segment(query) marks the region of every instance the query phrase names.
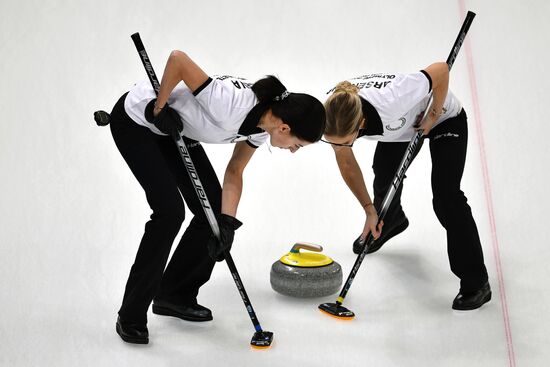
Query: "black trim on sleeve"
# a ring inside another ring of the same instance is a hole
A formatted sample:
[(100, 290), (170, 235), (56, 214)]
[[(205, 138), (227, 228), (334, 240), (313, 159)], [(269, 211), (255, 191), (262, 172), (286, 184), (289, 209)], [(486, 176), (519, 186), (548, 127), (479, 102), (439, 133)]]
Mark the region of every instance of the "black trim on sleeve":
[(424, 70), (420, 70), (420, 72), (424, 74), (427, 78), (429, 82), (429, 89), (428, 93), (431, 92), (432, 88), (432, 80), (429, 74)]
[(196, 96), (205, 88), (212, 82), (212, 78), (209, 77), (209, 78), (192, 93), (195, 97)]
[(366, 100), (360, 96), (362, 107), (363, 115), (366, 121), (366, 128), (360, 130), (358, 137), (366, 135), (370, 136), (375, 135), (383, 135), (383, 125), (380, 117), (377, 111), (373, 105)]
[(257, 146), (250, 142), (251, 141), (247, 139), (246, 142), (248, 145), (254, 149), (256, 149), (259, 147)]

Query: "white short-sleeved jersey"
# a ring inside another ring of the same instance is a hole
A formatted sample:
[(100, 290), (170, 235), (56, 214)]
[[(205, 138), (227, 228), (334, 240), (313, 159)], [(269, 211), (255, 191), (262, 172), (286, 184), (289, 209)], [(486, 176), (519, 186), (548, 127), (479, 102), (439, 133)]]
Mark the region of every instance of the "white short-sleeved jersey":
[[(180, 116), (184, 126), (182, 135), (201, 142), (210, 143), (230, 143), (246, 140), (252, 147), (257, 147), (264, 143), (268, 137), (267, 133), (256, 127), (260, 116), (250, 113), (258, 103), (257, 99), (251, 88), (252, 83), (244, 79), (228, 76), (215, 76), (210, 78), (193, 93), (182, 81), (173, 89), (168, 100), (170, 107), (176, 110)], [(129, 92), (125, 100), (125, 109), (130, 118), (140, 125), (145, 126), (158, 135), (165, 135), (144, 117), (146, 107), (156, 96), (149, 81), (145, 80), (135, 85)]]
[[(410, 74), (388, 73), (371, 74), (349, 79), (348, 81), (359, 88), (359, 94), (363, 103), (363, 110), (367, 123), (366, 135), (361, 135), (369, 139), (383, 141), (410, 141), (416, 132), (414, 126), (426, 108), (429, 100), (431, 88), (431, 79), (427, 73), (422, 71)], [(443, 113), (434, 126), (451, 117), (457, 116), (461, 110), (462, 106), (456, 97), (449, 90), (443, 108)], [(326, 94), (330, 94), (335, 90), (333, 88)]]

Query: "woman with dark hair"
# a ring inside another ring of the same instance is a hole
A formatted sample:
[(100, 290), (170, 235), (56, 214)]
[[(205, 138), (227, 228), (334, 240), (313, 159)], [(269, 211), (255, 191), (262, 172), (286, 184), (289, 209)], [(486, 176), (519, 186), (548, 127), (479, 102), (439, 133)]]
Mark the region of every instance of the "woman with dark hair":
[[(377, 212), (406, 151), (408, 145), (416, 130), (422, 130), (425, 137), (429, 139), (432, 164), (431, 180), (434, 212), (447, 233), (447, 249), (452, 272), (460, 279), (460, 289), (451, 307), (458, 310), (471, 310), (480, 307), (492, 298), (478, 231), (465, 195), (461, 190), (460, 185), (465, 163), (468, 132), (466, 114), (459, 100), (448, 90), (449, 72), (447, 63), (441, 62), (433, 64), (418, 72), (409, 74), (391, 73), (370, 74), (344, 81), (329, 91), (330, 95), (325, 103), (327, 119), (325, 133), (326, 141), (333, 146), (340, 171), (342, 176), (364, 210), (366, 218), (362, 232), (353, 245), (354, 252), (359, 254), (363, 250), (365, 238), (371, 231), (375, 240), (366, 253), (378, 251), (389, 239), (405, 230), (410, 225), (401, 206), (400, 199), (403, 183), (398, 189), (381, 225), (377, 227), (378, 217)], [(374, 179), (374, 202), (366, 189), (362, 173), (352, 150), (353, 142), (360, 137), (378, 141), (373, 161)], [(430, 95), (433, 91), (433, 103), (424, 116)]]
[[(308, 94), (290, 93), (276, 77), (269, 76), (252, 84), (244, 79), (227, 76), (210, 77), (183, 52), (174, 50), (170, 55), (165, 68), (157, 98), (148, 80), (138, 83), (115, 104), (110, 119), (111, 132), (118, 149), (145, 192), (152, 214), (148, 222), (129, 276), (116, 325), (117, 332), (124, 341), (132, 343), (148, 343), (147, 311), (152, 301), (154, 314), (171, 316), (190, 321), (202, 321), (213, 320), (210, 310), (198, 304), (196, 299), (199, 289), (210, 277), (215, 261), (223, 261), (223, 251), (231, 249), (234, 231), (243, 224), (235, 217), (243, 186), (242, 172), (258, 146), (270, 138), (271, 145), (293, 152), (320, 139), (324, 130), (325, 116), (323, 104)], [(179, 136), (183, 137), (218, 221), (222, 239), (221, 243), (215, 239), (174, 141)], [(211, 143), (235, 143), (235, 148), (226, 169), (222, 188), (200, 142)], [(184, 201), (194, 215), (165, 270), (170, 249), (184, 219)]]

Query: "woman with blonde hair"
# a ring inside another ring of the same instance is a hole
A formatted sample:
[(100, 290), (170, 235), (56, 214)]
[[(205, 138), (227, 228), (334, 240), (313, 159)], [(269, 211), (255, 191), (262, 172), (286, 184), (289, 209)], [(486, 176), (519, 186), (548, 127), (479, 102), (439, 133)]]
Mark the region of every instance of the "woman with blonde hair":
[[(371, 231), (375, 240), (366, 253), (372, 253), (380, 249), (389, 239), (405, 230), (409, 224), (401, 205), (400, 199), (403, 183), (398, 189), (384, 219), (379, 226), (377, 213), (410, 141), (417, 130), (423, 130), (424, 137), (429, 139), (432, 164), (431, 184), (433, 195), (433, 208), (442, 226), (446, 229), (448, 255), (452, 272), (460, 279), (460, 289), (452, 305), (452, 309), (467, 310), (478, 308), (491, 299), (491, 293), (478, 231), (466, 198), (460, 187), (465, 163), (468, 131), (466, 114), (459, 100), (448, 90), (449, 70), (446, 62), (437, 62), (418, 72), (409, 74), (383, 73), (365, 75), (342, 82), (328, 92), (329, 96), (325, 103), (326, 115), (325, 142), (332, 144), (342, 177), (359, 202), (366, 214), (365, 224), (361, 234), (353, 244), (354, 253), (362, 251), (366, 237)], [(370, 196), (365, 185), (362, 173), (353, 153), (352, 146), (359, 137), (378, 141), (373, 161), (374, 179), (374, 202)], [(434, 99), (429, 111), (425, 112), (431, 92)]]

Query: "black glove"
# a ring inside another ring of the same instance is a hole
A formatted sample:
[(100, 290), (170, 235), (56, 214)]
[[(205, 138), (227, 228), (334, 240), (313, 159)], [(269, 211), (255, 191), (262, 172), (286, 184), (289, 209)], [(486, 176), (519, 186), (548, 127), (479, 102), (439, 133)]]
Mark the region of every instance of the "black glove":
[(212, 234), (207, 244), (209, 256), (214, 260), (219, 262), (225, 260), (224, 253), (225, 250), (230, 251), (233, 242), (235, 230), (239, 228), (242, 224), (239, 220), (229, 215), (223, 214), (218, 215), (218, 225), (219, 225), (221, 241), (218, 240), (214, 234)]
[(157, 116), (154, 116), (154, 107), (157, 99), (154, 99), (147, 104), (145, 111), (145, 116), (146, 120), (155, 125), (157, 129), (164, 133), (169, 135), (175, 140), (180, 140), (180, 133), (183, 129), (183, 124), (181, 119), (177, 111), (172, 108), (166, 103), (160, 111)]

